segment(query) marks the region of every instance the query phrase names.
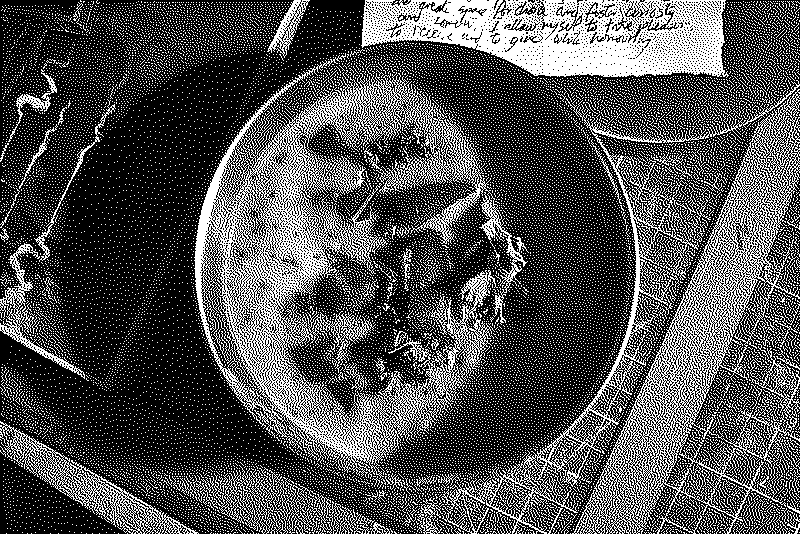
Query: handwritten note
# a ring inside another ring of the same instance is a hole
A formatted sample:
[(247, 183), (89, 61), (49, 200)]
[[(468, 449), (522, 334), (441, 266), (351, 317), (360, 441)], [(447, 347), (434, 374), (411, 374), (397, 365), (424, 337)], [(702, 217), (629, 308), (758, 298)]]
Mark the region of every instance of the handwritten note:
[(367, 45), (389, 41), (416, 40), (451, 43), (487, 51), (504, 58), (536, 74), (562, 76), (573, 75), (628, 76), (632, 75), (685, 73), (725, 76), (722, 61), (723, 29), (722, 14), (725, 0), (678, 0), (674, 1), (590, 0), (366, 0), (362, 44)]

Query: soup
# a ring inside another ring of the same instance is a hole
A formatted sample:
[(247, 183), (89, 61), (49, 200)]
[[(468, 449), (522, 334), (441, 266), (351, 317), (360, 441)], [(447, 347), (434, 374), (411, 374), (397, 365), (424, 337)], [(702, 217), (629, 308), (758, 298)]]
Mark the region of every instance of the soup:
[[(389, 79), (335, 94), (309, 107), (275, 137), (266, 141), (256, 166), (237, 200), (236, 219), (230, 222), (230, 245), (226, 267), (226, 303), (232, 330), (250, 369), (274, 404), (305, 430), (330, 447), (365, 461), (376, 463), (431, 426), (479, 364), (479, 354), (493, 320), (501, 320), (501, 300), (514, 276), (513, 268), (496, 281), (481, 266), (459, 279), (452, 264), (473, 257), (513, 258), (522, 249), (491, 217), (493, 209), (483, 193), (483, 173), (470, 142), (443, 110), (406, 81)], [(381, 328), (382, 313), (399, 307), (398, 286), (405, 287), (404, 327)], [(449, 273), (456, 291), (452, 295), (432, 282)], [(387, 332), (396, 337), (398, 351), (385, 351)], [(391, 161), (392, 145), (398, 147), (401, 161)], [(424, 365), (424, 358), (437, 356), (437, 365)], [(413, 147), (431, 147), (417, 155)], [(407, 358), (395, 362), (388, 354)]]

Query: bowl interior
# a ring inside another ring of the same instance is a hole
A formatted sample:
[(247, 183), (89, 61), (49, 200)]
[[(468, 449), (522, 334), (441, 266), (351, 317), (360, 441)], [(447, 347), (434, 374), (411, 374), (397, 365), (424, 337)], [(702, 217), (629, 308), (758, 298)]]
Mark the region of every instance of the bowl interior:
[[(597, 395), (619, 358), (630, 329), (638, 282), (638, 261), (631, 212), (620, 183), (598, 140), (564, 103), (523, 70), (494, 56), (456, 46), (405, 42), (371, 46), (326, 63), (293, 82), (264, 105), (237, 137), (219, 168), (206, 199), (198, 235), (197, 260), (198, 295), (212, 349), (230, 385), (261, 422), (287, 446), (346, 476), (376, 486), (463, 484), (482, 478), (548, 445), (568, 428)], [(376, 462), (358, 460), (323, 445), (293, 424), (291, 418), (275, 407), (248, 367), (226, 319), (223, 299), (225, 251), (237, 198), (253, 170), (264, 164), (263, 147), (296, 117), (319, 100), (344, 89), (363, 87), (382, 79), (399, 79), (417, 88), (456, 123), (474, 149), (490, 196), (507, 231), (522, 238), (531, 253), (519, 280), (526, 290), (507, 300), (507, 323), (495, 329), (482, 350), (482, 362), (433, 425)]]

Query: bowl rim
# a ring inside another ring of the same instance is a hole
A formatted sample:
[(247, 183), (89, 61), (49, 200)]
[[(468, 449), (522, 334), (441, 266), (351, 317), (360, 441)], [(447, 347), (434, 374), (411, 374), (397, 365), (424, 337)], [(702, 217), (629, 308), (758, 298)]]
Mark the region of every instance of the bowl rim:
[(606, 179), (611, 180), (620, 206), (625, 213), (623, 220), (628, 248), (627, 260), (633, 263), (633, 280), (628, 280), (630, 297), (627, 326), (619, 342), (617, 355), (602, 385), (580, 413), (552, 442), (560, 440), (595, 403), (605, 389), (623, 357), (631, 335), (639, 299), (641, 262), (637, 231), (630, 199), (610, 156), (595, 132), (583, 121), (572, 106), (551, 90), (535, 76), (515, 64), (483, 51), (446, 43), (401, 41), (372, 44), (337, 56), (315, 66), (296, 77), (267, 99), (239, 131), (220, 162), (209, 186), (199, 219), (195, 247), (195, 289), (203, 330), (212, 356), (221, 375), (252, 418), (292, 452), (337, 478), (373, 490), (417, 488), (436, 491), (469, 486), (491, 478), (519, 462), (513, 461), (501, 462), (492, 467), (474, 469), (468, 472), (445, 476), (427, 476), (414, 479), (380, 476), (368, 465), (317, 440), (294, 424), (291, 418), (271, 403), (247, 367), (226, 362), (224, 342), (229, 345), (234, 336), (229, 332), (224, 306), (215, 308), (212, 304), (222, 300), (213, 293), (225, 286), (214, 238), (227, 233), (226, 229), (221, 232), (214, 220), (221, 207), (219, 200), (229, 166), (243, 139), (258, 119), (305, 81), (336, 65), (367, 55), (378, 55), (388, 52), (398, 53), (405, 49), (440, 49), (444, 52), (478, 57), (513, 71), (548, 95), (561, 108), (560, 112), (581, 132), (606, 171)]

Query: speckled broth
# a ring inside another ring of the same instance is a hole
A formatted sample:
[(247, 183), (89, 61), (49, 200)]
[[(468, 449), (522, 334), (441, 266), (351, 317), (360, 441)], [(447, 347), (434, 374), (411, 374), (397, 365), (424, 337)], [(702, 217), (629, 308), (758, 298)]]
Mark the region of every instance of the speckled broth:
[(411, 387), (400, 393), (359, 394), (352, 410), (345, 411), (324, 385), (310, 383), (299, 373), (285, 347), (306, 340), (308, 329), (349, 332), (356, 337), (370, 328), (370, 317), (316, 315), (303, 321), (283, 319), (276, 304), (327, 267), (323, 248), (337, 242), (343, 253), (365, 262), (371, 249), (385, 242), (384, 238), (373, 235), (335, 213), (332, 198), (355, 187), (361, 164), (343, 154), (327, 153), (324, 157), (308, 148), (308, 140), (325, 125), (333, 125), (345, 146), (359, 152), (378, 138), (394, 137), (410, 127), (426, 135), (439, 150), (430, 159), (413, 161), (408, 166), (391, 171), (387, 189), (402, 189), (423, 183), (456, 181), (483, 181), (475, 152), (466, 137), (437, 105), (403, 80), (383, 80), (357, 90), (352, 89), (330, 96), (305, 110), (273, 139), (264, 141), (265, 146), (252, 148), (261, 164), (254, 169), (238, 200), (235, 221), (231, 221), (231, 247), (226, 266), (226, 302), (229, 322), (247, 364), (274, 404), (309, 433), (329, 446), (362, 460), (375, 462), (401, 445), (404, 439), (430, 426), (475, 366), (477, 337), (460, 340), (459, 365), (452, 371), (436, 371), (431, 388), (445, 397)]

